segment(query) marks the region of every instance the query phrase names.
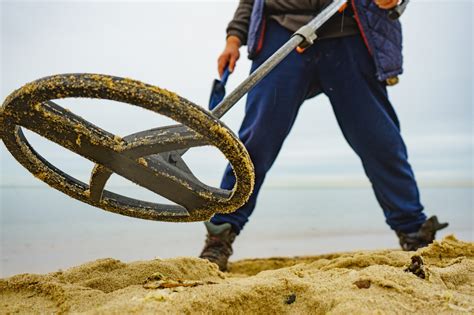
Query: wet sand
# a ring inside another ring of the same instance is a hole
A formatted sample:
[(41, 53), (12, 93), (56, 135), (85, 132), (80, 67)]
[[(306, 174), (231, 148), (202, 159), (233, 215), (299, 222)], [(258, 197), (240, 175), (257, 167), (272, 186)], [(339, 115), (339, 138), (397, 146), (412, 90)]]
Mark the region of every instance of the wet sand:
[[(148, 313), (325, 313), (341, 314), (355, 313), (470, 313), (474, 312), (474, 243), (457, 240), (453, 235), (416, 252), (405, 252), (393, 250), (362, 251), (315, 256), (287, 258), (249, 259), (233, 262), (228, 273), (219, 272), (215, 265), (200, 259), (187, 257), (125, 263), (109, 258), (101, 259), (62, 271), (42, 275), (23, 274), (0, 280), (0, 313), (76, 313), (105, 314)], [(413, 256), (420, 257), (424, 264), (420, 267), (412, 264)], [(411, 265), (413, 270), (406, 270)]]

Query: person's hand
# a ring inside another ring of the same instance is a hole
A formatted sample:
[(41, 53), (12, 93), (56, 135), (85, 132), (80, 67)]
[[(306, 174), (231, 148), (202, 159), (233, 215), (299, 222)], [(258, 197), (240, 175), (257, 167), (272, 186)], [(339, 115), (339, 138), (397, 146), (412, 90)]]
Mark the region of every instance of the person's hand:
[(221, 54), (218, 59), (218, 72), (220, 77), (222, 77), (225, 68), (228, 64), (230, 72), (234, 71), (236, 63), (240, 56), (239, 49), (241, 45), (241, 40), (237, 37), (232, 35), (227, 38), (226, 43), (225, 49)]
[(399, 0), (374, 0), (374, 1), (379, 8), (384, 9), (391, 9), (397, 6), (399, 2)]

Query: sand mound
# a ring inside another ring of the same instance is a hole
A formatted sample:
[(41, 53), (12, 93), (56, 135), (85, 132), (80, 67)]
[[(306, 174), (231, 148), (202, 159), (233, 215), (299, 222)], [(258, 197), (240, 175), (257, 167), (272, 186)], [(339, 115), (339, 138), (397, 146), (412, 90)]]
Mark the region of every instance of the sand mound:
[(474, 244), (460, 241), (451, 236), (415, 253), (389, 250), (356, 252), (309, 257), (258, 259), (238, 261), (231, 265), (230, 273), (220, 273), (214, 264), (195, 258), (181, 258), (130, 263), (126, 264), (114, 259), (102, 259), (63, 271), (42, 275), (23, 274), (0, 280), (0, 313), (47, 313), (60, 312), (104, 314), (123, 313), (325, 313), (343, 314), (355, 313), (474, 313)]

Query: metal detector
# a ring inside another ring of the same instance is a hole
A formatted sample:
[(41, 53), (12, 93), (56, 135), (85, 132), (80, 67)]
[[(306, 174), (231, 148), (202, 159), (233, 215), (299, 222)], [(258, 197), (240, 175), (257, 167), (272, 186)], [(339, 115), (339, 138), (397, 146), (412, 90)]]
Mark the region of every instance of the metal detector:
[[(316, 38), (316, 31), (345, 4), (347, 0), (334, 0), (312, 20), (293, 34), (287, 42), (226, 97), (210, 112), (186, 99), (166, 90), (134, 80), (99, 74), (63, 74), (46, 77), (27, 84), (8, 96), (0, 110), (0, 136), (10, 153), (35, 176), (54, 188), (76, 199), (107, 211), (138, 218), (162, 221), (178, 221), (185, 222), (209, 220), (215, 213), (226, 213), (233, 212), (244, 204), (252, 193), (255, 174), (248, 152), (238, 138), (220, 119), (226, 112), (290, 53), (296, 48), (311, 46)], [(146, 130), (122, 138), (98, 127), (51, 101), (66, 98), (85, 98), (113, 100), (138, 106), (171, 118), (180, 124)], [(197, 179), (181, 157), (190, 148), (209, 145), (214, 146), (221, 151), (232, 166), (237, 181), (232, 191), (208, 186)], [(22, 131), (22, 126), (95, 163), (88, 183), (84, 183), (61, 171), (38, 154), (27, 141)], [(177, 204), (173, 205), (148, 202), (131, 198), (103, 189), (113, 172)]]

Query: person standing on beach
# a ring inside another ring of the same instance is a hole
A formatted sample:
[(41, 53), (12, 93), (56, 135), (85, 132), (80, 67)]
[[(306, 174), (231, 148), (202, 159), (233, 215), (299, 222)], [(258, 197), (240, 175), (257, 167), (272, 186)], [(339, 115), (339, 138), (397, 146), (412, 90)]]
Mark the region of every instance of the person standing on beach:
[[(348, 5), (337, 13), (317, 31), (317, 42), (303, 51), (293, 51), (248, 93), (245, 116), (239, 131), (239, 137), (246, 147), (254, 164), (256, 177), (254, 191), (247, 203), (235, 212), (228, 214), (217, 214), (205, 224), (208, 233), (205, 246), (200, 257), (215, 263), (225, 272), (235, 237), (240, 233), (255, 208), (257, 197), (266, 175), (276, 158), (284, 141), (291, 129), (300, 107), (304, 101), (323, 93), (329, 98), (338, 123), (346, 140), (361, 160), (365, 172), (371, 182), (375, 196), (383, 211), (388, 225), (396, 232), (403, 250), (414, 250), (426, 246), (434, 240), (436, 231), (446, 227), (447, 223), (440, 224), (435, 216), (427, 219), (420, 201), (419, 192), (412, 169), (407, 159), (407, 151), (400, 132), (399, 121), (388, 97), (387, 86), (395, 84), (402, 71), (402, 38), (400, 22), (388, 19), (388, 10), (398, 5), (398, 0), (351, 0)], [(256, 69), (291, 37), (293, 33), (312, 19), (331, 0), (289, 1), (269, 0), (241, 0), (227, 30), (226, 47), (218, 59), (218, 70), (221, 77), (227, 65), (232, 72), (240, 56), (239, 49), (242, 45), (247, 45), (252, 63), (251, 72)], [(236, 180), (229, 164), (225, 171), (221, 185), (225, 189), (232, 189)]]

